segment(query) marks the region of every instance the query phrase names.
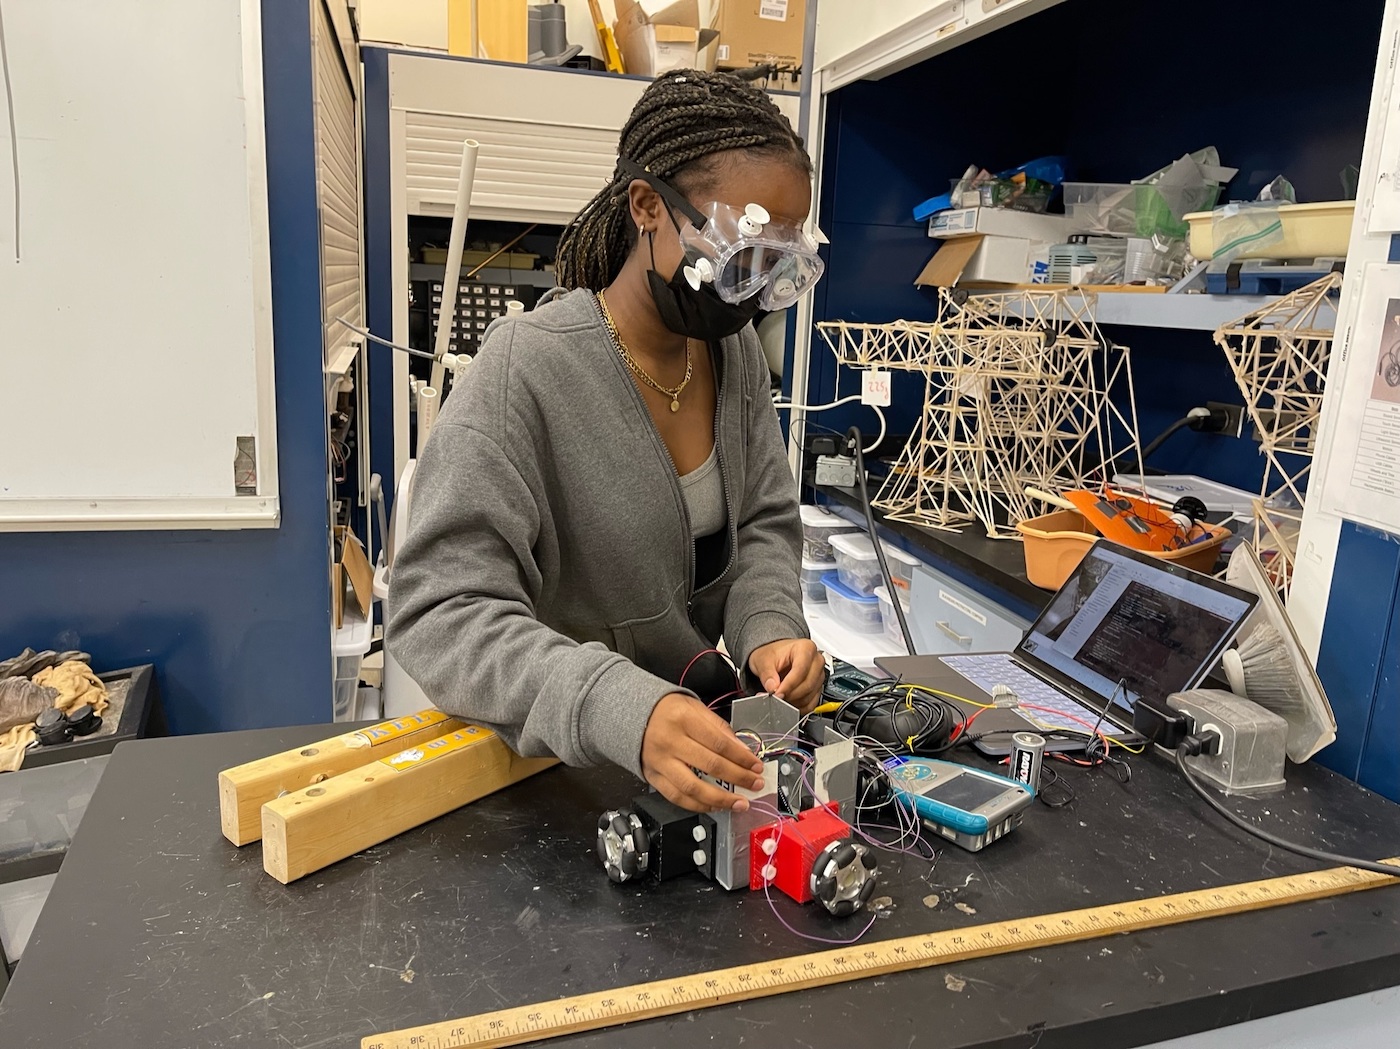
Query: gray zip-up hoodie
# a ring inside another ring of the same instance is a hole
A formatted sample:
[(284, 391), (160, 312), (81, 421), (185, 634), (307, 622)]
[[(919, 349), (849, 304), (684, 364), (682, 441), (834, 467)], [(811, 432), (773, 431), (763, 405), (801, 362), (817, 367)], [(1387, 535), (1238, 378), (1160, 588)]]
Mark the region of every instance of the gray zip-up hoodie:
[(723, 638), (740, 668), (756, 648), (778, 639), (807, 637), (800, 601), (800, 532), (796, 483), (788, 467), (761, 349), (751, 326), (720, 344), (716, 436), (728, 512), (727, 534), (708, 583), (696, 588), (696, 552), (674, 464), (599, 316), (591, 292), (575, 291), (547, 301), (528, 314), (495, 322), (470, 371), (447, 399), (415, 473), (410, 529), (393, 567), (387, 618), (387, 647), (438, 707), (496, 730), (522, 756), (555, 755), (571, 766), (612, 762), (640, 774), (641, 741), (653, 706), (676, 685), (691, 658)]

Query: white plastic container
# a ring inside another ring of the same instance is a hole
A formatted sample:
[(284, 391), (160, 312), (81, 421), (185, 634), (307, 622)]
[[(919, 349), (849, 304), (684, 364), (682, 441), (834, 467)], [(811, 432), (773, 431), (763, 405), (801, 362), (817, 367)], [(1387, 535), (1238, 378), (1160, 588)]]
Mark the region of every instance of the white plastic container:
[[(868, 534), (844, 534), (833, 536), (830, 541), (841, 582), (860, 595), (873, 595), (876, 587), (883, 583), (878, 561), (873, 544)], [(913, 570), (918, 561), (911, 555), (885, 544), (884, 549), (887, 565), (895, 586), (907, 591), (912, 583)]]
[[(877, 598), (884, 635), (902, 651), (905, 647), (902, 632), (888, 590), (882, 585), (875, 589), (875, 597)], [(910, 592), (900, 589), (900, 602), (907, 620), (911, 605)]]
[(850, 629), (860, 633), (879, 633), (882, 629), (878, 599), (872, 594), (860, 594), (847, 587), (836, 572), (828, 572), (822, 578), (826, 594), (828, 608), (836, 620)]
[[(1279, 218), (1282, 224), (1283, 240), (1241, 251), (1237, 258), (1306, 259), (1347, 255), (1355, 207), (1355, 201), (1336, 201), (1278, 206)], [(1196, 259), (1207, 260), (1214, 257), (1214, 238), (1213, 211), (1187, 213), (1184, 218), (1189, 225), (1189, 250)]]
[(826, 601), (826, 592), (822, 582), (823, 575), (835, 569), (834, 563), (815, 561), (803, 558), (800, 576), (804, 598), (808, 601), (820, 603)]
[(859, 526), (816, 506), (802, 505), (800, 511), (803, 530), (803, 559), (830, 564), (834, 561), (829, 541), (833, 535), (861, 531)]
[(355, 720), (361, 664), (371, 645), (373, 629), (372, 616), (368, 620), (360, 618), (356, 609), (353, 613), (347, 609), (341, 626), (335, 633), (333, 645), (336, 661), (333, 701), (333, 721)]

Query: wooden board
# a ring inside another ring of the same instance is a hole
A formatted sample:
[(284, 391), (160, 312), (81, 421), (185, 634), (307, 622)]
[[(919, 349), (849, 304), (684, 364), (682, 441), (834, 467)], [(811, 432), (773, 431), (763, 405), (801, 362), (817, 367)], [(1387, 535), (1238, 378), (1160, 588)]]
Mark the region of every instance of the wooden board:
[(262, 832), (261, 806), (282, 794), (306, 787), (354, 769), (394, 753), (464, 727), (463, 723), (438, 710), (430, 709), (417, 714), (346, 733), (310, 745), (250, 762), (221, 772), (218, 776), (221, 828), (228, 840), (239, 846), (258, 840)]
[(285, 884), (557, 764), (557, 758), (519, 758), (493, 731), (469, 725), (266, 803), (261, 810), (265, 871)]
[(476, 13), (479, 23), (476, 34), (479, 52), (475, 57), (507, 62), (524, 63), (528, 62), (528, 17), (526, 0), (492, 0), (476, 6)]
[(571, 997), (363, 1038), (360, 1049), (445, 1049), (510, 1046), (667, 1015), (900, 972), (1263, 909), (1395, 884), (1393, 877), (1346, 867), (1190, 892), (862, 944)]

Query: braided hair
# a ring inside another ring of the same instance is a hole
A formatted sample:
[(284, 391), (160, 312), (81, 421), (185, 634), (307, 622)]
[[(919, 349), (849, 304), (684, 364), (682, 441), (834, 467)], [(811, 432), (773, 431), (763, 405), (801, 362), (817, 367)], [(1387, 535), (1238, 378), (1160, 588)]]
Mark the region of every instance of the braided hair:
[[(715, 156), (734, 149), (762, 157), (789, 159), (809, 176), (813, 167), (800, 139), (767, 94), (732, 75), (692, 70), (676, 70), (655, 79), (639, 99), (621, 133), (618, 153), (686, 193), (703, 190), (716, 176)], [(561, 288), (602, 290), (616, 278), (638, 236), (629, 216), (627, 189), (633, 178), (615, 167), (611, 181), (578, 214), (560, 237), (556, 259), (556, 279)]]

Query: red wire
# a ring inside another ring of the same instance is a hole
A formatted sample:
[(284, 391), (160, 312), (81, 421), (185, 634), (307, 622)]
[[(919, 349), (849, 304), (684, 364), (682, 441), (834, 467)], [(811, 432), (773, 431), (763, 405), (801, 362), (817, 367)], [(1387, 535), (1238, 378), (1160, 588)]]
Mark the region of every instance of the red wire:
[(984, 707), (977, 710), (954, 729), (949, 738), (950, 745), (962, 736), (976, 719), (979, 716), (987, 709), (993, 709)]

